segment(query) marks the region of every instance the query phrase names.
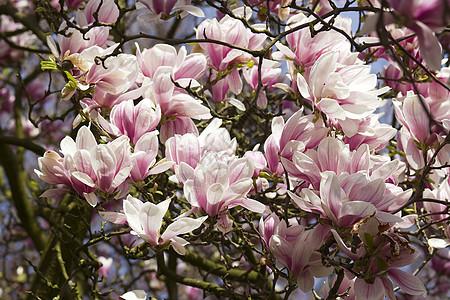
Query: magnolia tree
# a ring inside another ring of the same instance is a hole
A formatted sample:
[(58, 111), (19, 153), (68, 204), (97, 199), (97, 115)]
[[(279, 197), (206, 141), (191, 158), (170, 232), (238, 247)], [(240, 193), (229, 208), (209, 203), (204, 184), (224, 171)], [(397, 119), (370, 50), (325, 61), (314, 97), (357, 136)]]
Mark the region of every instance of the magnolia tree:
[(449, 165), (450, 93), (449, 42), (450, 0), (271, 1), (267, 0), (218, 1), (172, 0), (0, 0), (0, 147), (1, 181), (0, 298), (5, 299), (164, 299), (445, 299), (450, 288), (450, 188)]

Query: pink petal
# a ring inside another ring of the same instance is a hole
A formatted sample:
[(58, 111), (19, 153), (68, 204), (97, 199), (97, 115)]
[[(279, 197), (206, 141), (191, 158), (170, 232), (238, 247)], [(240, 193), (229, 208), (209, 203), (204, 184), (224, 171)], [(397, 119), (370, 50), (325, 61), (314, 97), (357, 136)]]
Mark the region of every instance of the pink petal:
[(425, 296), (427, 295), (427, 291), (422, 281), (415, 276), (411, 274), (405, 272), (399, 269), (392, 269), (388, 271), (390, 279), (402, 289), (406, 293), (412, 295), (420, 295)]
[(386, 292), (382, 281), (380, 278), (375, 278), (374, 283), (372, 284), (366, 283), (363, 279), (359, 278), (358, 277), (355, 281), (354, 288), (356, 299), (357, 300), (384, 300)]

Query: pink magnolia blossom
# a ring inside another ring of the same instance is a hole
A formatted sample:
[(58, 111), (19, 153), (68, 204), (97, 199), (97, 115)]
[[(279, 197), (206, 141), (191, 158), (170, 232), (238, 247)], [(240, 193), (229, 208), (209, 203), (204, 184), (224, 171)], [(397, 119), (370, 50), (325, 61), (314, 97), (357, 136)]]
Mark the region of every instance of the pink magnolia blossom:
[(150, 175), (162, 173), (168, 169), (173, 165), (173, 162), (169, 162), (164, 159), (156, 163), (156, 156), (157, 158), (159, 144), (157, 136), (157, 132), (147, 132), (139, 138), (135, 145), (133, 154), (131, 156), (132, 168), (130, 174), (130, 178), (135, 182), (143, 180)]
[(163, 245), (168, 242), (171, 244), (175, 251), (181, 255), (185, 254), (185, 247), (188, 243), (186, 240), (178, 236), (179, 235), (188, 233), (198, 228), (208, 218), (206, 216), (195, 219), (186, 217), (177, 218), (173, 223), (169, 224), (162, 235), (159, 233), (163, 223), (163, 218), (169, 207), (170, 203), (170, 199), (164, 201), (156, 205), (150, 202), (143, 203), (143, 202), (129, 195), (123, 203), (123, 210), (128, 224), (133, 231), (131, 233), (140, 237), (153, 246)]
[(101, 63), (97, 64), (93, 64), (86, 75), (84, 83), (89, 85), (91, 84), (95, 84), (95, 92), (101, 90), (107, 93), (115, 95), (124, 93), (135, 84), (138, 74), (138, 67), (135, 55), (120, 54), (117, 56), (108, 58), (104, 61), (104, 65)]
[[(311, 69), (316, 61), (323, 55), (329, 52), (334, 51), (339, 53), (337, 60), (340, 63), (347, 65), (354, 64), (357, 60), (358, 53), (354, 53), (350, 52), (350, 45), (347, 39), (342, 35), (334, 31), (320, 32), (312, 37), (309, 26), (304, 26), (315, 19), (312, 17), (307, 17), (302, 13), (297, 13), (289, 19), (287, 29), (292, 29), (301, 26), (305, 27), (291, 33), (286, 36), (287, 46), (277, 42), (276, 46), (280, 52), (273, 53), (274, 58), (281, 60), (288, 58), (288, 70), (292, 80), (294, 89), (296, 89), (297, 75), (299, 69), (304, 77), (308, 79)], [(338, 16), (334, 21), (335, 26), (351, 35), (351, 19)], [(319, 30), (323, 25), (317, 24), (314, 30)]]
[(107, 278), (109, 274), (111, 268), (113, 264), (113, 258), (111, 257), (107, 258), (103, 256), (99, 256), (101, 257), (98, 257), (99, 262), (103, 263), (102, 264), (98, 271), (99, 271), (99, 275), (103, 277), (103, 278)]
[(199, 8), (190, 4), (192, 0), (138, 0), (136, 4), (136, 8), (140, 10), (145, 12), (145, 14), (138, 17), (140, 19), (149, 22), (159, 20), (161, 19), (166, 20), (173, 16), (176, 11), (181, 11), (180, 16), (184, 18), (187, 14), (191, 14), (196, 17), (204, 17), (203, 11)]
[[(363, 185), (365, 189), (358, 189), (360, 196), (356, 196), (355, 199), (349, 199), (349, 195), (340, 187), (338, 178), (334, 172), (323, 172), (320, 184), (320, 190), (318, 194), (313, 190), (305, 188), (301, 190), (300, 197), (289, 191), (287, 192), (296, 205), (305, 211), (319, 214), (330, 220), (336, 225), (342, 227), (350, 227), (363, 218), (376, 214), (376, 208), (370, 201), (380, 199), (380, 194), (385, 192), (378, 189), (380, 182), (374, 182), (367, 185)], [(371, 194), (362, 195), (370, 187)]]
[[(443, 201), (447, 201), (450, 205), (450, 189), (448, 180), (444, 180), (438, 187), (432, 190), (426, 188), (422, 196), (425, 198), (435, 199)], [(424, 200), (423, 204), (425, 209), (430, 213), (435, 213), (429, 217), (434, 220), (441, 220), (449, 217), (449, 213), (443, 214), (438, 214), (445, 211), (448, 205), (431, 202)]]
[[(285, 84), (281, 84), (281, 68), (277, 68), (281, 63), (270, 60), (264, 59), (261, 68), (261, 84), (262, 84), (260, 92), (258, 96), (257, 103), (258, 107), (265, 108), (267, 107), (267, 101), (266, 92), (272, 91), (276, 87), (287, 89), (289, 87)], [(246, 81), (252, 89), (252, 90), (256, 91), (258, 87), (259, 83), (259, 65), (255, 64), (254, 66), (250, 68), (243, 71), (243, 75)]]
[(225, 77), (221, 78), (217, 81), (218, 72), (214, 70), (210, 70), (212, 74), (210, 79), (215, 82), (210, 88), (210, 95), (215, 103), (228, 102), (234, 106), (241, 111), (245, 111), (245, 105), (239, 100), (230, 96), (228, 92), (231, 92), (238, 95), (241, 91), (243, 86), (239, 74), (238, 69), (233, 69), (231, 73)]
[[(113, 0), (89, 0), (83, 10), (79, 10), (76, 17), (77, 23), (82, 27), (88, 26), (96, 21), (107, 23), (115, 23), (119, 15), (119, 9)], [(94, 13), (98, 11), (97, 18), (97, 21), (94, 17)]]
[(312, 149), (307, 150), (303, 153), (299, 151), (295, 152), (292, 157), (292, 162), (284, 158), (281, 159), (288, 172), (293, 175), (312, 184), (318, 190), (321, 179), (321, 173), (325, 171), (332, 171), (338, 175), (347, 172), (351, 174), (361, 171), (369, 172), (370, 156), (368, 145), (363, 144), (354, 151), (350, 151), (348, 146), (338, 139), (331, 137), (326, 137), (321, 141), (316, 150)]
[(125, 135), (129, 137), (132, 144), (135, 145), (140, 138), (146, 133), (153, 131), (159, 123), (161, 118), (161, 111), (159, 106), (155, 106), (153, 102), (150, 99), (146, 98), (142, 100), (135, 106), (132, 100), (124, 101), (112, 108), (110, 115), (111, 124), (110, 129), (110, 133), (117, 135)]
[[(429, 111), (428, 100), (422, 98), (423, 102), (415, 95), (411, 92), (408, 93), (402, 102), (394, 101), (396, 117), (403, 126), (399, 132), (398, 144), (398, 148), (404, 152), (408, 163), (413, 169), (418, 170), (425, 166), (426, 160), (431, 159), (435, 149), (430, 149), (443, 142), (448, 133), (450, 113), (443, 113), (444, 119), (440, 129), (436, 126), (432, 126), (430, 131), (430, 119), (427, 111)], [(439, 152), (437, 156), (436, 166), (444, 165), (449, 161), (450, 145), (445, 145)], [(424, 158), (424, 152), (426, 152), (426, 158)]]
[(332, 267), (325, 267), (322, 263), (321, 254), (318, 250), (326, 239), (329, 234), (329, 229), (319, 224), (313, 231), (307, 231), (300, 225), (296, 225), (302, 229), (295, 240), (290, 242), (281, 236), (277, 234), (272, 235), (269, 242), (270, 251), (280, 263), (288, 268), (297, 279), (297, 286), (304, 292), (310, 292), (314, 286), (314, 278), (321, 278), (330, 275), (333, 269)]
[(97, 144), (95, 138), (91, 132), (87, 127), (83, 126), (78, 132), (75, 141), (67, 135), (61, 142), (61, 151), (64, 157), (60, 157), (56, 152), (48, 151), (43, 157), (38, 159), (39, 167), (41, 171), (35, 170), (40, 179), (51, 184), (63, 184), (76, 191), (81, 195), (94, 207), (97, 203), (97, 199), (93, 192), (99, 190), (111, 194), (120, 186), (124, 184), (129, 175), (132, 168), (131, 163), (131, 154), (129, 142), (126, 137), (120, 137), (106, 144)]
[(202, 132), (199, 136), (200, 145), (203, 153), (208, 151), (215, 152), (221, 155), (222, 154), (230, 156), (234, 155), (237, 147), (237, 143), (235, 138), (231, 139), (229, 131), (225, 128), (221, 127), (222, 123), (222, 119), (214, 118), (206, 128)]
[[(196, 100), (191, 96), (177, 89), (172, 81), (174, 68), (167, 66), (161, 66), (156, 69), (152, 80), (148, 85), (148, 89), (145, 95), (149, 97), (155, 104), (160, 106), (162, 114), (168, 119), (168, 122), (163, 122), (161, 129), (161, 139), (164, 143), (168, 138), (174, 134), (182, 134), (190, 132), (196, 132), (197, 130), (191, 119), (209, 119), (212, 117), (208, 108), (202, 105), (200, 100)], [(181, 126), (177, 126), (177, 122), (182, 122)], [(192, 123), (190, 124), (182, 124), (184, 123)]]
[(297, 74), (297, 84), (300, 94), (311, 102), (315, 108), (322, 112), (329, 118), (339, 123), (343, 131), (348, 137), (352, 137), (357, 131), (361, 119), (368, 117), (380, 106), (380, 102), (377, 96), (387, 91), (388, 87), (376, 90), (377, 78), (375, 74), (370, 74), (370, 66), (356, 64), (343, 66), (338, 65), (339, 52), (332, 51), (323, 55), (314, 63), (307, 81), (301, 74)]
[(262, 238), (265, 243), (266, 247), (269, 247), (270, 240), (273, 235), (277, 235), (293, 245), (295, 242), (299, 236), (304, 231), (304, 227), (297, 224), (287, 227), (285, 220), (280, 220), (276, 214), (272, 213), (265, 219), (261, 218), (258, 228)]
[[(245, 197), (252, 187), (253, 183), (251, 177), (254, 171), (254, 166), (251, 160), (247, 158), (243, 158), (231, 160), (227, 163), (220, 160), (219, 155), (213, 152), (208, 152), (197, 165), (192, 178), (187, 180), (184, 184), (184, 192), (187, 199), (193, 207), (198, 207), (207, 214), (211, 216), (215, 216), (226, 211), (230, 208), (237, 206), (241, 206), (250, 210), (261, 213), (265, 210), (265, 206), (259, 202)], [(188, 178), (182, 174), (181, 176)], [(180, 169), (181, 173), (184, 170)]]
[(402, 16), (403, 18), (404, 25), (414, 31), (417, 35), (420, 49), (425, 61), (431, 69), (438, 70), (441, 68), (441, 47), (434, 33), (444, 28), (448, 23), (450, 21), (448, 16), (445, 12), (445, 6), (450, 5), (450, 1), (446, 0), (428, 0), (430, 1), (418, 0), (409, 1), (401, 0), (389, 0), (388, 2), (395, 12)]
[(188, 134), (180, 135), (176, 134), (168, 139), (165, 144), (165, 154), (167, 159), (174, 162), (179, 166), (182, 162), (188, 165), (194, 170), (200, 160), (202, 153), (199, 139), (195, 135), (191, 133), (186, 133)]
[(426, 142), (427, 139), (430, 135), (430, 120), (427, 112), (429, 108), (426, 100), (422, 101), (415, 95), (411, 92), (406, 96), (402, 102), (395, 102), (395, 110), (396, 116), (400, 123), (407, 128), (410, 133), (414, 139), (420, 143)]
[(190, 133), (191, 134), (198, 135), (198, 130), (195, 124), (191, 118), (183, 115), (179, 115), (174, 118), (168, 120), (163, 123), (161, 127), (160, 138), (161, 142), (164, 143), (171, 137), (177, 134), (182, 135)]
[(167, 140), (165, 144), (166, 148), (166, 157), (168, 160), (176, 163), (174, 169), (178, 181), (183, 183), (188, 179), (192, 178), (196, 167), (203, 155), (208, 152), (214, 152), (226, 161), (232, 158), (236, 150), (237, 144), (235, 138), (231, 139), (229, 132), (225, 128), (221, 128), (222, 121), (220, 119), (214, 118), (206, 128), (202, 132), (199, 136), (189, 133), (182, 135), (177, 134)]
[(247, 151), (243, 156), (243, 157), (247, 157), (251, 159), (254, 162), (255, 168), (254, 172), (253, 177), (257, 178), (259, 175), (261, 171), (262, 171), (266, 168), (267, 164), (267, 162), (265, 158), (263, 153), (259, 151), (255, 150), (251, 151)]
[(137, 44), (136, 57), (141, 71), (145, 77), (153, 78), (157, 69), (162, 66), (171, 67), (173, 70), (173, 80), (181, 85), (185, 87), (190, 85), (192, 86), (198, 79), (202, 77), (206, 70), (207, 65), (206, 58), (203, 54), (198, 53), (194, 53), (187, 55), (187, 51), (185, 47), (181, 47), (178, 53), (174, 46), (163, 44), (157, 44), (151, 48), (141, 51)]
[(320, 119), (313, 123), (314, 115), (302, 116), (302, 109), (290, 117), (286, 123), (286, 125), (282, 117), (275, 117), (272, 121), (272, 133), (267, 139), (264, 144), (265, 155), (269, 170), (279, 176), (283, 173), (283, 169), (280, 163), (280, 156), (286, 159), (287, 163), (290, 160), (296, 151), (303, 151), (317, 146), (321, 139), (325, 138), (328, 130)]
[[(388, 2), (393, 10), (388, 14), (384, 12), (383, 20), (385, 26), (394, 22), (406, 27), (416, 33), (418, 40), (421, 54), (427, 65), (434, 70), (439, 70), (441, 67), (442, 48), (434, 33), (440, 31), (447, 25), (449, 20), (445, 10), (445, 6), (450, 4), (449, 0), (432, 0), (428, 1), (420, 0), (389, 0)], [(361, 33), (367, 33), (375, 30), (378, 21), (380, 17), (379, 14), (373, 14), (367, 18), (365, 24)]]
[[(379, 120), (380, 115), (373, 114), (359, 122), (358, 128), (356, 132), (352, 137), (344, 136), (342, 140), (345, 143), (349, 145), (350, 150), (355, 150), (364, 144), (368, 145), (369, 149), (377, 151), (383, 149), (389, 142), (397, 133), (397, 130), (391, 126), (387, 124), (380, 123)], [(339, 128), (339, 124), (335, 125)]]
[[(226, 16), (219, 21), (215, 18), (211, 20), (208, 19), (202, 22), (197, 29), (197, 38), (202, 40), (206, 38), (223, 42), (244, 48), (255, 50), (260, 49), (264, 40), (266, 39), (265, 35), (252, 33), (249, 29), (245, 28), (241, 21)], [(200, 43), (201, 48), (205, 50), (208, 55), (211, 65), (217, 70), (225, 70), (241, 63), (246, 63), (251, 61), (251, 55), (238, 49), (233, 49), (223, 45), (208, 43)], [(240, 8), (234, 11), (235, 14), (249, 19), (252, 13), (250, 9)]]

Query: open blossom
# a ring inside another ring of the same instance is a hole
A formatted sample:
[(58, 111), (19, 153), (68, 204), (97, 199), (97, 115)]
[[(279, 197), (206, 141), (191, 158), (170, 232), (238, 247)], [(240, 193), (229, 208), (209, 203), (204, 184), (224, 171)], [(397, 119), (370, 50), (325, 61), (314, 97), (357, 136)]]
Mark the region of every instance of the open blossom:
[[(93, 46), (103, 47), (107, 42), (109, 35), (109, 27), (105, 26), (97, 26), (92, 28), (83, 35), (80, 31), (70, 27), (68, 27), (65, 21), (61, 23), (60, 30), (65, 30), (67, 28), (65, 35), (58, 34), (58, 42), (62, 56), (78, 53)], [(98, 11), (97, 17), (99, 22), (110, 23), (115, 23), (119, 15), (119, 9), (113, 0), (90, 0), (88, 2), (83, 10), (78, 10), (76, 17), (76, 22), (79, 27), (86, 28), (96, 21), (93, 13)]]
[[(145, 95), (153, 101), (155, 105), (159, 105), (161, 112), (168, 120), (162, 123), (161, 132), (161, 139), (164, 143), (168, 138), (174, 134), (182, 134), (190, 132), (197, 132), (196, 126), (191, 119), (209, 119), (212, 117), (208, 108), (202, 105), (200, 100), (196, 100), (191, 96), (177, 89), (172, 81), (174, 69), (168, 66), (162, 66), (157, 68), (151, 81), (148, 85), (148, 89)], [(183, 122), (177, 126), (177, 122)]]
[[(404, 152), (408, 163), (413, 169), (418, 170), (424, 167), (426, 162), (424, 158), (423, 151), (433, 147), (442, 142), (445, 137), (448, 133), (448, 126), (450, 117), (450, 113), (441, 113), (444, 119), (441, 128), (434, 126), (430, 127), (430, 119), (428, 113), (435, 114), (431, 112), (428, 103), (428, 98), (424, 99), (420, 99), (410, 91), (401, 103), (400, 101), (394, 101), (395, 107), (395, 113), (398, 120), (403, 126), (399, 132), (398, 144), (398, 148)], [(443, 165), (449, 161), (450, 145), (446, 145), (438, 152), (437, 157), (436, 166)], [(427, 151), (428, 160), (434, 154), (434, 148)]]
[(409, 198), (411, 191), (395, 194), (386, 189), (386, 185), (382, 179), (369, 180), (364, 174), (359, 173), (351, 174), (344, 173), (338, 176), (333, 172), (328, 171), (322, 173), (319, 192), (306, 188), (302, 189), (299, 196), (289, 191), (288, 193), (296, 205), (308, 212), (317, 213), (330, 220), (336, 225), (343, 227), (348, 227), (353, 225), (360, 220), (366, 217), (374, 215), (381, 220), (387, 223), (401, 221), (401, 219), (387, 212), (393, 211), (405, 203)]
[[(408, 1), (402, 0), (389, 0), (388, 2), (395, 12), (403, 17), (404, 26), (408, 27), (416, 33), (419, 41), (419, 46), (423, 57), (428, 66), (435, 70), (439, 70), (441, 67), (441, 46), (434, 33), (444, 28), (450, 20), (446, 12), (445, 6), (450, 5), (450, 1), (446, 0), (427, 0), (429, 1), (417, 0)], [(389, 18), (387, 22), (393, 19)]]
[(155, 106), (153, 102), (150, 99), (146, 98), (142, 100), (135, 106), (133, 100), (124, 101), (112, 108), (110, 115), (111, 124), (108, 124), (102, 121), (102, 127), (105, 123), (111, 133), (118, 136), (121, 135), (125, 135), (129, 137), (132, 144), (135, 145), (137, 142), (145, 133), (153, 131), (159, 123), (161, 118), (161, 111), (159, 106)]
[[(187, 199), (193, 207), (198, 207), (207, 214), (211, 216), (215, 216), (226, 211), (230, 208), (237, 206), (241, 206), (250, 210), (261, 213), (265, 210), (265, 206), (261, 203), (255, 200), (249, 199), (246, 197), (253, 185), (252, 177), (254, 170), (253, 162), (247, 158), (243, 158), (231, 160), (227, 163), (220, 160), (219, 155), (213, 152), (208, 152), (197, 165), (194, 171), (193, 177), (187, 180), (184, 184), (184, 192)], [(182, 175), (182, 177), (188, 178), (190, 177)], [(184, 172), (181, 168), (179, 172)]]
[(170, 203), (170, 199), (164, 201), (158, 204), (154, 204), (150, 202), (143, 203), (141, 200), (128, 196), (126, 200), (123, 201), (123, 210), (125, 215), (126, 221), (133, 231), (130, 233), (137, 235), (153, 246), (163, 245), (168, 242), (170, 243), (177, 253), (184, 255), (187, 250), (183, 248), (189, 243), (184, 239), (178, 236), (193, 231), (202, 225), (202, 224), (208, 217), (206, 216), (195, 219), (186, 217), (178, 218), (167, 227), (163, 234), (159, 232), (163, 223), (164, 216), (169, 208)]
[(364, 144), (368, 145), (369, 149), (377, 151), (383, 149), (393, 137), (397, 134), (397, 130), (391, 126), (387, 124), (380, 123), (379, 120), (380, 115), (373, 114), (362, 120), (359, 124), (356, 133), (352, 137), (344, 136), (343, 141), (349, 146), (350, 150), (355, 150), (359, 147)]
[(198, 85), (197, 80), (202, 77), (206, 70), (207, 65), (206, 58), (203, 54), (197, 53), (192, 53), (188, 55), (185, 47), (181, 47), (178, 52), (173, 46), (164, 44), (158, 44), (149, 49), (140, 50), (139, 46), (137, 44), (136, 57), (142, 74), (146, 77), (153, 78), (157, 69), (162, 66), (171, 67), (173, 70), (173, 80), (184, 87)]
[(322, 263), (321, 254), (318, 250), (326, 239), (329, 234), (329, 228), (319, 225), (312, 231), (308, 231), (301, 225), (291, 226), (296, 228), (297, 237), (290, 241), (283, 237), (277, 234), (272, 235), (269, 242), (269, 247), (271, 252), (279, 262), (288, 268), (297, 279), (297, 286), (304, 292), (309, 292), (313, 289), (314, 283), (314, 278), (321, 278), (330, 275), (333, 269), (332, 267), (325, 267)]
[(169, 162), (164, 159), (156, 163), (156, 159), (158, 152), (158, 148), (159, 144), (157, 136), (157, 132), (147, 132), (137, 141), (134, 150), (133, 154), (131, 156), (132, 168), (130, 174), (131, 180), (135, 182), (143, 180), (150, 175), (162, 173), (168, 169), (173, 165), (173, 162)]
[(370, 155), (369, 147), (365, 144), (360, 145), (356, 150), (350, 151), (349, 146), (345, 144), (339, 139), (331, 137), (327, 137), (322, 140), (316, 149), (309, 149), (305, 151), (296, 151), (292, 156), (292, 161), (282, 157), (281, 160), (288, 173), (311, 184), (314, 188), (318, 189), (321, 178), (321, 173), (327, 171), (332, 171), (339, 175), (345, 173), (351, 174), (358, 173), (364, 174), (372, 179), (380, 179), (386, 182), (391, 181), (393, 175), (402, 171), (405, 165), (398, 160), (391, 160), (379, 155)]
[(260, 234), (264, 241), (266, 246), (269, 247), (270, 240), (273, 235), (277, 235), (293, 245), (298, 237), (304, 230), (304, 226), (296, 226), (296, 225), (288, 227), (284, 220), (280, 220), (276, 214), (273, 213), (266, 218), (261, 218), (258, 229)]
[[(166, 149), (165, 153), (168, 160), (176, 163), (175, 172), (179, 181), (183, 183), (193, 176), (195, 168), (204, 154), (208, 152), (213, 152), (222, 157), (228, 156), (230, 160), (235, 153), (237, 145), (235, 138), (231, 139), (229, 132), (224, 128), (220, 127), (222, 123), (221, 119), (214, 118), (211, 122), (202, 132), (199, 136), (189, 133), (182, 135), (176, 134), (168, 139), (165, 144)], [(178, 168), (182, 168), (182, 171), (178, 171)]]
[(97, 144), (95, 138), (89, 129), (84, 125), (78, 132), (75, 141), (67, 135), (61, 142), (61, 150), (63, 157), (53, 151), (47, 151), (44, 156), (38, 159), (40, 171), (35, 170), (40, 179), (50, 184), (63, 184), (76, 191), (88, 201), (94, 207), (97, 203), (97, 199), (93, 192), (99, 190), (111, 194), (115, 192), (116, 188), (124, 184), (129, 175), (132, 168), (131, 163), (131, 154), (129, 142), (126, 137), (120, 137), (106, 144)]
[(280, 157), (285, 158), (287, 162), (292, 159), (292, 157), (296, 151), (303, 151), (317, 146), (321, 139), (326, 137), (328, 130), (320, 119), (313, 123), (314, 115), (302, 116), (303, 111), (301, 109), (293, 115), (285, 123), (283, 117), (275, 117), (272, 121), (272, 133), (267, 139), (264, 144), (265, 155), (269, 170), (279, 176), (284, 172), (280, 161)]
[(258, 107), (265, 108), (267, 107), (267, 99), (266, 92), (272, 91), (276, 87), (287, 89), (289, 87), (285, 84), (281, 83), (281, 68), (277, 68), (282, 63), (271, 60), (264, 59), (260, 69), (261, 78), (259, 81), (259, 65), (257, 64), (248, 69), (244, 69), (243, 74), (244, 78), (251, 88), (255, 91), (257, 90), (260, 80), (262, 84), (261, 89), (258, 96), (257, 103)]
[[(443, 181), (440, 185), (432, 190), (426, 188), (423, 194), (423, 198), (435, 199), (449, 202), (450, 205), (450, 192), (449, 179)], [(425, 200), (423, 204), (425, 209), (430, 213), (431, 213), (430, 218), (434, 220), (441, 220), (449, 217), (449, 213), (441, 213), (445, 212), (448, 205), (432, 202), (427, 201)]]
[(129, 89), (135, 84), (138, 74), (138, 68), (136, 58), (134, 55), (120, 54), (114, 57), (109, 57), (104, 61), (104, 65), (101, 63), (92, 65), (87, 74), (84, 83), (87, 84), (95, 84), (95, 91), (101, 90), (114, 95), (123, 93)]
[[(105, 23), (115, 23), (119, 15), (119, 10), (117, 6), (113, 0), (89, 0), (83, 10), (78, 10), (76, 18), (78, 25), (83, 27), (87, 26), (97, 21)], [(98, 10), (97, 16), (97, 20), (95, 19), (94, 14)]]
[[(348, 227), (353, 225), (361, 219), (375, 214), (376, 209), (370, 200), (371, 195), (367, 195), (358, 199), (351, 200), (341, 187), (340, 188), (338, 178), (334, 172), (324, 172), (320, 185), (320, 191), (318, 196), (314, 190), (303, 188), (300, 194), (300, 197), (293, 193), (288, 191), (289, 196), (291, 197), (295, 204), (305, 211), (310, 212), (317, 213), (330, 220), (336, 225), (342, 227)], [(360, 189), (360, 193), (362, 193), (364, 189)], [(366, 186), (367, 188), (371, 186)]]
[[(297, 13), (289, 19), (287, 29), (292, 29), (300, 26), (304, 27), (287, 35), (286, 39), (288, 46), (279, 43), (275, 44), (279, 51), (273, 54), (274, 58), (281, 60), (287, 58), (288, 70), (295, 89), (296, 77), (297, 72), (303, 69), (302, 74), (307, 79), (314, 63), (323, 55), (334, 50), (339, 53), (337, 60), (342, 64), (350, 65), (356, 62), (358, 53), (351, 53), (349, 41), (342, 35), (334, 31), (320, 32), (319, 30), (322, 26), (320, 23), (315, 26), (315, 30), (319, 31), (318, 34), (312, 35), (308, 26), (304, 26), (315, 19), (312, 16), (308, 17), (301, 13)], [(351, 20), (348, 18), (344, 18), (337, 16), (334, 21), (334, 26), (350, 34), (351, 34)]]
[(300, 93), (303, 97), (312, 102), (313, 106), (332, 120), (336, 120), (340, 125), (345, 134), (350, 137), (356, 134), (361, 119), (368, 117), (380, 106), (380, 102), (377, 96), (387, 91), (388, 87), (376, 90), (377, 78), (375, 74), (370, 74), (370, 66), (357, 64), (342, 66), (338, 65), (339, 52), (333, 51), (321, 56), (315, 63), (307, 81), (301, 74), (297, 74), (297, 85)]
[[(241, 21), (225, 16), (219, 22), (215, 18), (211, 20), (208, 19), (202, 22), (197, 29), (197, 39), (203, 39), (208, 38), (208, 39), (220, 41), (233, 45), (248, 49), (257, 50), (261, 48), (266, 36), (261, 34), (255, 34), (245, 27)], [(246, 63), (251, 61), (251, 55), (245, 52), (222, 45), (211, 43), (201, 43), (200, 45), (208, 55), (210, 63), (216, 70), (225, 70), (241, 63)], [(240, 8), (233, 11), (236, 15), (250, 19), (252, 12), (250, 9)]]

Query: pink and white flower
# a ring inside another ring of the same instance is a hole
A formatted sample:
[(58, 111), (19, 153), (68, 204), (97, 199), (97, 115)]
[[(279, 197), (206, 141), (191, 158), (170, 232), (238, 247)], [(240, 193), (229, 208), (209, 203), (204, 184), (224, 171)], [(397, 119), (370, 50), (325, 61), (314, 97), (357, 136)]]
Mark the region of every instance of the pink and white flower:
[[(227, 163), (220, 160), (219, 155), (213, 152), (208, 152), (197, 165), (194, 171), (193, 177), (187, 180), (184, 184), (184, 192), (187, 199), (193, 207), (199, 208), (211, 217), (227, 211), (230, 207), (241, 206), (250, 210), (261, 213), (265, 210), (265, 205), (259, 202), (246, 197), (253, 185), (252, 177), (254, 170), (254, 166), (251, 160), (247, 158), (243, 158), (231, 160)], [(189, 176), (180, 175), (185, 178), (189, 178)], [(179, 172), (184, 172), (181, 168)]]
[(200, 227), (207, 218), (206, 216), (195, 219), (186, 217), (177, 218), (175, 221), (168, 225), (163, 234), (159, 234), (163, 223), (163, 216), (167, 213), (171, 200), (169, 199), (162, 202), (156, 205), (150, 202), (143, 203), (142, 201), (129, 195), (123, 203), (123, 209), (126, 221), (133, 231), (131, 233), (140, 237), (153, 246), (159, 246), (169, 242), (177, 253), (181, 255), (185, 254), (185, 247), (188, 243), (187, 241), (179, 236), (180, 235), (188, 233)]

